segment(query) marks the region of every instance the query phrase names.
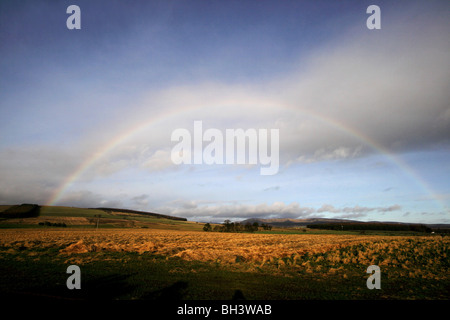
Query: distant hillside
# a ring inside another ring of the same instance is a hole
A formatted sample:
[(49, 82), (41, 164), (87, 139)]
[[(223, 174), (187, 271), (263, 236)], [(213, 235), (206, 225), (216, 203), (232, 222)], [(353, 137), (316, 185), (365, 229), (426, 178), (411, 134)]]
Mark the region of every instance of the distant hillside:
[(40, 210), (40, 206), (35, 204), (23, 204), (19, 205), (15, 205), (9, 206), (4, 210), (0, 212), (0, 218), (8, 219), (15, 218), (26, 218), (35, 217), (39, 216)]
[(44, 228), (57, 227), (80, 228), (141, 228), (175, 230), (185, 230), (198, 231), (202, 230), (203, 226), (197, 222), (189, 221), (185, 218), (171, 216), (157, 213), (117, 208), (88, 208), (57, 206), (44, 206), (25, 204), (19, 205), (0, 205), (0, 229), (9, 228)]
[(357, 230), (362, 231), (362, 230), (395, 231), (403, 231), (424, 232), (431, 233), (432, 229), (423, 224), (394, 223), (374, 222), (347, 222), (343, 223), (331, 223), (311, 224), (306, 227), (314, 229), (337, 230)]
[(242, 224), (246, 224), (248, 223), (253, 224), (255, 221), (259, 224), (266, 224), (271, 225), (275, 227), (306, 227), (307, 225), (327, 223), (331, 223), (358, 222), (354, 220), (336, 219), (315, 218), (303, 219), (285, 219), (281, 218), (275, 219), (268, 219), (250, 218), (252, 219), (247, 219), (240, 222)]
[(434, 230), (441, 232), (447, 232), (450, 228), (450, 224), (424, 224), (414, 223), (392, 222), (383, 222), (375, 221), (365, 222), (353, 220), (341, 219), (312, 218), (306, 219), (264, 219), (252, 218), (239, 222), (244, 224), (257, 222), (259, 224), (267, 224), (276, 227), (308, 227), (320, 229), (333, 229), (337, 230), (346, 229), (380, 229), (383, 227), (388, 227), (393, 230), (413, 230), (418, 229), (423, 230), (427, 229)]
[(102, 210), (109, 213), (110, 212), (115, 212), (130, 213), (143, 215), (148, 216), (173, 220), (180, 221), (187, 221), (187, 219), (185, 218), (172, 216), (155, 213), (150, 212), (131, 210), (127, 209), (109, 208), (101, 207), (99, 208), (93, 208), (91, 209)]

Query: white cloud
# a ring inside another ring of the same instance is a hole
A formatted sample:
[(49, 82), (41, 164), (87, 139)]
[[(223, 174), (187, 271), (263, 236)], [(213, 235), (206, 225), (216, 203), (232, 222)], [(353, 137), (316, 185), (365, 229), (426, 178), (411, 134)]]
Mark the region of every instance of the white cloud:
[(166, 214), (201, 220), (221, 221), (225, 219), (240, 220), (251, 218), (282, 218), (299, 219), (313, 217), (324, 217), (323, 213), (332, 213), (334, 218), (361, 218), (372, 212), (380, 212), (397, 211), (401, 209), (400, 205), (395, 205), (384, 207), (364, 207), (360, 206), (337, 208), (331, 205), (327, 204), (322, 205), (319, 209), (312, 207), (302, 206), (296, 202), (292, 202), (288, 204), (283, 202), (263, 203), (253, 205), (237, 203), (229, 204), (217, 204), (199, 201), (184, 201), (178, 200), (165, 206), (156, 209), (157, 211)]

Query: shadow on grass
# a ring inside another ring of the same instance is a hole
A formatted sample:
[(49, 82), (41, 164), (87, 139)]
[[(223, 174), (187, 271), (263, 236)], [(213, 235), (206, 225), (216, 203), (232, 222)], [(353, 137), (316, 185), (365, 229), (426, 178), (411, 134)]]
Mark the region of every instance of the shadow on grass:
[(182, 300), (186, 293), (188, 287), (188, 283), (184, 281), (178, 281), (173, 284), (165, 288), (144, 294), (140, 299), (149, 300)]
[(65, 300), (69, 301), (77, 300), (81, 301), (112, 300), (119, 299), (133, 292), (135, 286), (131, 286), (128, 282), (128, 278), (133, 275), (110, 274), (110, 275), (102, 276), (82, 281), (80, 289), (68, 289), (65, 283), (51, 286), (31, 286), (27, 288), (15, 288), (12, 285), (11, 289), (6, 292), (2, 292), (1, 298), (12, 299), (19, 298), (24, 301), (31, 300), (37, 300), (41, 301), (52, 300)]
[(240, 290), (235, 290), (234, 294), (232, 298), (232, 300), (246, 300), (246, 298), (244, 296), (242, 291)]
[(84, 284), (79, 291), (83, 299), (93, 300), (97, 299), (104, 300), (109, 300), (118, 299), (134, 291), (134, 287), (128, 283), (128, 279), (133, 275), (113, 274), (88, 280)]

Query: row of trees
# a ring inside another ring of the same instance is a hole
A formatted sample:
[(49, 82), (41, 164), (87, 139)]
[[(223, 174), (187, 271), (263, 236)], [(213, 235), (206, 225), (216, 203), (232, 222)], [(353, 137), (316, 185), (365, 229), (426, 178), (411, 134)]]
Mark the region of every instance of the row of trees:
[(238, 222), (232, 222), (229, 220), (225, 220), (223, 224), (212, 227), (210, 223), (206, 223), (203, 228), (204, 231), (225, 232), (253, 232), (257, 231), (261, 228), (265, 230), (271, 230), (272, 226), (265, 224), (263, 224), (259, 225), (258, 222), (242, 224)]
[(61, 227), (66, 227), (68, 226), (64, 223), (53, 223), (46, 221), (44, 222), (39, 222), (39, 225), (42, 226)]
[(316, 224), (306, 226), (312, 229), (340, 230), (373, 230), (396, 231), (406, 231), (425, 232), (429, 233), (433, 230), (425, 225), (421, 224), (406, 224), (384, 223), (325, 223), (321, 224)]

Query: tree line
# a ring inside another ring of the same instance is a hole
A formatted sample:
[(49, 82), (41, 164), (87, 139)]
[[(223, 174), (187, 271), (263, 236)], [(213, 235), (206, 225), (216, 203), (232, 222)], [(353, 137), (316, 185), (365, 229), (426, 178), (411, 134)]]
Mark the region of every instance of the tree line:
[(242, 224), (238, 222), (231, 222), (230, 220), (226, 220), (220, 225), (216, 225), (213, 227), (210, 223), (206, 223), (203, 228), (203, 230), (208, 232), (212, 231), (217, 232), (254, 232), (260, 230), (260, 228), (264, 230), (271, 230), (272, 226), (263, 223), (263, 224), (259, 225), (257, 221), (252, 224), (248, 222), (246, 224)]
[(307, 228), (315, 229), (338, 230), (371, 230), (394, 231), (407, 231), (424, 232), (431, 233), (432, 229), (422, 224), (406, 224), (384, 223), (323, 223), (317, 224), (307, 225)]
[(64, 223), (53, 223), (46, 221), (45, 222), (41, 222), (37, 223), (41, 226), (45, 226), (58, 227), (66, 227), (68, 226)]

